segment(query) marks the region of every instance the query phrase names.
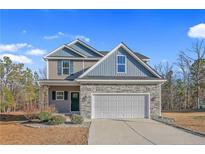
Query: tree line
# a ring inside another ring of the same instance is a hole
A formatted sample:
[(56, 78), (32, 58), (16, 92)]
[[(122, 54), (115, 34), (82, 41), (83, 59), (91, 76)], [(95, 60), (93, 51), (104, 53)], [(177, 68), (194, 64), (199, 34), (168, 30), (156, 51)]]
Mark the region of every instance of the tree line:
[(0, 61), (0, 89), (1, 93), (0, 94), (0, 111), (3, 112), (9, 112), (18, 110), (22, 110), (26, 107), (33, 103), (37, 104), (38, 103), (39, 95), (39, 87), (37, 81), (39, 80), (39, 76), (36, 71), (33, 73), (31, 69), (27, 68), (24, 67), (24, 64), (20, 63), (19, 64), (13, 63), (9, 57), (3, 57)]
[[(204, 41), (198, 41), (193, 44), (192, 48), (188, 49), (185, 51), (180, 52), (175, 63), (172, 64), (168, 62), (155, 65), (155, 68), (162, 77), (167, 80), (162, 86), (162, 92), (161, 96), (162, 100), (162, 110), (171, 111), (191, 110), (199, 108), (200, 103), (205, 103), (205, 45)], [(0, 61), (0, 111), (3, 112), (22, 110), (26, 107), (35, 104), (37, 107), (39, 104), (39, 87), (38, 82), (39, 78), (46, 78), (46, 72), (45, 68), (40, 71), (40, 75), (36, 72), (32, 72), (32, 70), (28, 68), (25, 68), (24, 64), (20, 63), (19, 64), (13, 63), (9, 57), (3, 57)]]
[(199, 40), (193, 43), (191, 48), (180, 52), (175, 63), (172, 64), (168, 62), (166, 63), (161, 63), (155, 66), (155, 69), (159, 72), (161, 76), (167, 80), (161, 87), (162, 91), (161, 97), (162, 101), (162, 110), (169, 111), (191, 110), (195, 109), (199, 109), (201, 104), (205, 104), (205, 44), (203, 40)]

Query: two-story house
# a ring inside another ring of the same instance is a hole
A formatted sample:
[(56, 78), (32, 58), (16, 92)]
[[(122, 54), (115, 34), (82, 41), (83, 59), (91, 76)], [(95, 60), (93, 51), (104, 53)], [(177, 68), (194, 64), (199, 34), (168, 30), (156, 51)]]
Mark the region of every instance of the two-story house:
[(161, 84), (166, 81), (152, 68), (148, 64), (149, 58), (139, 53), (133, 51), (122, 42), (110, 51), (99, 51), (78, 39), (68, 44), (65, 44), (54, 50), (44, 57), (47, 64), (47, 79), (39, 81), (41, 88), (41, 103), (55, 106), (56, 110), (61, 113), (78, 113), (87, 118), (148, 118), (151, 116), (157, 116), (161, 114)]

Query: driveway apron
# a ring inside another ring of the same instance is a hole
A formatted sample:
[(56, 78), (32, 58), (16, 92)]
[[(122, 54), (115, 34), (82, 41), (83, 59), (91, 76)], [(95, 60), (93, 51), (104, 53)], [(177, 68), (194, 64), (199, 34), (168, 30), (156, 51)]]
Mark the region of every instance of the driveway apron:
[(146, 119), (132, 119), (122, 120), (100, 119), (94, 119), (96, 120), (92, 120), (91, 126), (89, 132), (88, 144), (98, 144), (109, 145), (109, 144), (113, 145), (117, 144), (122, 145), (131, 144), (131, 145), (164, 144), (205, 144), (205, 137), (198, 136), (185, 132), (182, 130), (163, 124), (152, 120)]

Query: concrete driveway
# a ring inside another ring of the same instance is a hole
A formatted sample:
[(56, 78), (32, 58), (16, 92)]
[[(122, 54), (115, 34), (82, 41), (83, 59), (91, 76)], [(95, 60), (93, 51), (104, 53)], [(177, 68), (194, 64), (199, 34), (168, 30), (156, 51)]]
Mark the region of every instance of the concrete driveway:
[(89, 132), (88, 144), (141, 144), (139, 145), (146, 144), (205, 144), (205, 137), (202, 137), (191, 134), (179, 129), (148, 119), (122, 120), (116, 120), (101, 119), (97, 120), (93, 120), (90, 127)]

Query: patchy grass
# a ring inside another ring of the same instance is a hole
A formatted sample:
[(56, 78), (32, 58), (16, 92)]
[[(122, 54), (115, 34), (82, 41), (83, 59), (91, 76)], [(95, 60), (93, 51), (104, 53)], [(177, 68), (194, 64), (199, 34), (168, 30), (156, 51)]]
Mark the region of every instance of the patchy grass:
[(18, 124), (14, 122), (0, 122), (0, 144), (15, 144), (19, 145), (23, 144), (34, 145), (39, 145), (44, 144), (42, 145), (46, 145), (73, 144), (87, 144), (87, 140), (88, 128), (76, 127), (60, 128), (56, 127), (52, 128), (33, 128), (24, 126), (20, 124)]
[(26, 120), (22, 112), (15, 112), (13, 113), (6, 113), (0, 114), (0, 144), (7, 145), (7, 144), (26, 145), (24, 144), (33, 145), (59, 145), (64, 144), (62, 145), (69, 144), (87, 144), (88, 130), (90, 128), (82, 127), (61, 127), (55, 126), (57, 127), (39, 128), (34, 128), (22, 125), (16, 121), (24, 121)]
[(184, 127), (198, 131), (205, 132), (205, 112), (166, 112), (162, 113), (162, 116), (170, 118), (174, 118), (177, 125), (178, 124), (180, 126)]
[(195, 116), (192, 118), (200, 120), (205, 120), (205, 116)]

